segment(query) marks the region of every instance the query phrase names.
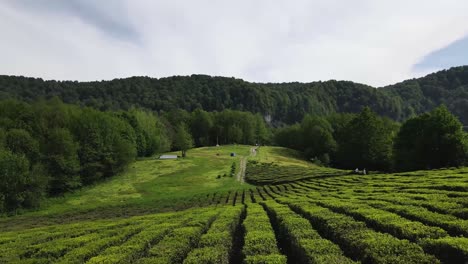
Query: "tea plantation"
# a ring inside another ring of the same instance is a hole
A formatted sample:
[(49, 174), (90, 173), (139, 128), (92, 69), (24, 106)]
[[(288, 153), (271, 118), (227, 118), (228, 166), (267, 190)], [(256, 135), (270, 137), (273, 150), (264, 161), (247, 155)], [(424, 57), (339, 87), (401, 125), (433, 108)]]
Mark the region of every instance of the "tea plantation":
[(0, 225), (5, 228), (0, 233), (0, 263), (273, 263), (457, 263), (464, 264), (468, 262), (468, 168), (451, 169), (389, 174), (351, 175), (346, 172), (318, 167), (293, 158), (288, 159), (284, 149), (266, 148), (259, 150), (258, 157), (250, 158), (246, 181), (260, 185), (237, 185), (229, 183), (231, 187), (192, 195), (186, 199), (187, 209), (161, 213), (153, 213), (145, 211), (121, 217), (113, 216), (87, 219), (76, 219), (66, 223), (31, 225), (22, 225), (23, 218), (14, 219), (20, 223), (7, 225), (4, 220)]

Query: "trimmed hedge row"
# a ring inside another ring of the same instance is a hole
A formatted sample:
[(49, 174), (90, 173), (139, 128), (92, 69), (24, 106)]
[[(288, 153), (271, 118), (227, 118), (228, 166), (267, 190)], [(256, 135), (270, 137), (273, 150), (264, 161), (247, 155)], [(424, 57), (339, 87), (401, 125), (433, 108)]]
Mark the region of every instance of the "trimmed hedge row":
[(432, 212), (424, 208), (416, 206), (408, 205), (397, 205), (390, 202), (379, 201), (373, 200), (365, 200), (365, 203), (377, 208), (389, 211), (403, 216), (409, 219), (416, 220), (428, 225), (437, 226), (442, 228), (449, 232), (449, 234), (456, 236), (468, 236), (468, 220), (460, 219), (454, 216), (448, 215)]
[[(155, 214), (135, 217), (114, 221), (89, 221), (72, 224), (58, 225), (31, 229), (18, 232), (5, 232), (0, 235), (1, 240), (0, 247), (0, 263), (82, 263), (86, 262), (95, 263), (124, 263), (133, 262), (151, 253), (150, 246), (155, 245), (159, 241), (166, 241), (165, 249), (169, 250), (169, 243), (165, 236), (170, 233), (175, 237), (183, 239), (173, 239), (182, 243), (184, 238), (189, 237), (188, 249), (192, 248), (198, 239), (221, 209), (213, 207), (208, 208), (187, 210), (182, 213), (171, 213)], [(183, 260), (179, 258), (183, 247), (175, 246), (177, 249), (169, 260), (179, 263)], [(178, 228), (172, 232), (168, 232), (179, 226), (186, 229)]]
[(437, 259), (432, 256), (425, 254), (421, 247), (406, 240), (401, 240), (387, 234), (380, 233), (368, 228), (363, 222), (356, 221), (350, 217), (330, 211), (330, 210), (308, 202), (308, 200), (298, 200), (282, 199), (281, 202), (287, 204), (294, 210), (308, 218), (326, 238), (330, 239), (340, 245), (343, 250), (349, 255), (366, 263), (440, 263)]
[(96, 233), (102, 234), (105, 236), (107, 231), (121, 227), (131, 229), (130, 227), (126, 227), (126, 223), (120, 224), (111, 224), (93, 223), (89, 226), (72, 224), (73, 225), (53, 226), (48, 228), (34, 229), (18, 234), (16, 239), (11, 239), (10, 242), (6, 242), (0, 245), (0, 263), (10, 263), (16, 261), (23, 261), (29, 258), (52, 260), (54, 260), (64, 255), (69, 251), (81, 246), (88, 242), (96, 239), (99, 237)]
[[(444, 230), (437, 227), (418, 224), (414, 227), (414, 222), (400, 216), (396, 212), (392, 214), (390, 210), (375, 209), (380, 207), (368, 207), (365, 203), (384, 205), (395, 207), (394, 205), (388, 202), (378, 201), (367, 201), (362, 197), (358, 200), (353, 200), (357, 197), (351, 194), (339, 195), (338, 198), (327, 198), (321, 197), (320, 193), (311, 193), (297, 193), (297, 195), (307, 196), (309, 200), (313, 200), (320, 205), (330, 208), (338, 212), (348, 213), (357, 219), (365, 221), (370, 227), (387, 232), (399, 237), (405, 237), (417, 242), (427, 252), (436, 256), (447, 263), (466, 263), (455, 261), (462, 259), (468, 249), (468, 245), (462, 242), (467, 238), (461, 237), (449, 237)], [(418, 210), (433, 217), (427, 218), (436, 221), (439, 219), (438, 225), (444, 226), (441, 222), (445, 222), (445, 226), (451, 227), (456, 231), (462, 230), (463, 226), (453, 227), (464, 221), (451, 216), (443, 215), (437, 219), (440, 214), (434, 213), (419, 207), (410, 207), (414, 209), (413, 213), (414, 215)], [(427, 246), (427, 241), (438, 241), (432, 244), (431, 248)], [(415, 220), (424, 219), (424, 214), (418, 214), (421, 218)], [(438, 239), (431, 239), (429, 238), (443, 237)], [(401, 209), (405, 206), (397, 206)], [(452, 242), (456, 240), (458, 244)]]
[(369, 226), (377, 230), (388, 233), (397, 237), (407, 239), (414, 242), (423, 238), (436, 238), (448, 236), (447, 232), (438, 227), (427, 226), (419, 222), (409, 220), (396, 214), (354, 202), (346, 202), (335, 199), (326, 199), (322, 200), (316, 200), (318, 205), (334, 210), (334, 211), (350, 215), (356, 219), (363, 221)]
[(244, 246), (242, 251), (245, 256), (245, 263), (251, 264), (254, 263), (286, 263), (286, 257), (280, 254), (277, 244), (275, 235), (268, 216), (266, 212), (260, 204), (252, 203), (247, 205), (247, 216), (243, 223), (245, 229)]
[(164, 237), (170, 230), (177, 225), (174, 223), (166, 224), (151, 225), (147, 226), (140, 232), (134, 235), (123, 243), (121, 244), (108, 247), (102, 253), (97, 256), (90, 259), (89, 263), (102, 263), (102, 261), (108, 259), (112, 259), (116, 263), (126, 263), (133, 262), (137, 259), (143, 256), (151, 245), (156, 243)]
[(218, 210), (211, 208), (211, 209), (198, 214), (189, 214), (192, 218), (181, 227), (171, 230), (160, 242), (149, 248), (148, 253), (149, 256), (138, 260), (137, 263), (181, 263), (190, 251), (193, 248), (197, 246), (199, 240), (203, 233), (205, 233), (216, 218), (219, 212)]
[(308, 220), (305, 219), (293, 212), (288, 206), (277, 203), (273, 201), (261, 202), (273, 219), (278, 228), (279, 236), (279, 240), (283, 242), (289, 255), (293, 257), (295, 263), (315, 263), (319, 264), (338, 263), (354, 263), (352, 260), (344, 256), (340, 248), (335, 244), (328, 240), (322, 238), (312, 227)]
[(428, 252), (435, 255), (440, 259), (446, 263), (457, 263), (464, 264), (468, 263), (468, 238), (460, 237), (444, 237), (446, 238), (432, 239), (426, 239), (421, 242), (422, 247)]
[(384, 194), (386, 195), (372, 193), (368, 195), (369, 199), (385, 201), (395, 203), (402, 205), (410, 205), (427, 208), (431, 211), (443, 214), (453, 214), (454, 210), (464, 209), (464, 205), (451, 201), (449, 201), (441, 195), (415, 195), (400, 193), (398, 197), (396, 197), (392, 194)]
[(228, 264), (232, 253), (234, 235), (240, 224), (242, 218), (242, 214), (246, 211), (244, 206), (227, 206), (224, 210), (213, 223), (206, 234), (202, 235), (197, 248), (192, 250), (184, 261), (185, 264), (211, 263)]
[(72, 263), (77, 263), (75, 264), (83, 263), (92, 257), (97, 255), (105, 248), (115, 245), (120, 244), (133, 235), (136, 230), (134, 229), (129, 232), (124, 230), (115, 230), (109, 231), (105, 233), (101, 233), (101, 238), (91, 242), (81, 247), (76, 248), (70, 251), (61, 258), (57, 263), (63, 264)]

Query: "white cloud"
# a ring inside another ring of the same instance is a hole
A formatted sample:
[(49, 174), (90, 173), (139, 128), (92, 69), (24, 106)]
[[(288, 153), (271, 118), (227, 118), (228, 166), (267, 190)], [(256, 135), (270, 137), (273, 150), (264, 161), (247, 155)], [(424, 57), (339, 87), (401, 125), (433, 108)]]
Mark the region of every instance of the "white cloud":
[[(233, 76), (259, 82), (307, 81), (342, 79), (381, 86), (424, 74), (412, 71), (413, 65), (430, 52), (439, 49), (468, 34), (467, 1), (457, 0), (374, 1), (370, 0), (350, 1), (343, 0), (293, 1), (208, 0), (192, 1), (172, 0), (160, 1), (138, 0), (120, 0), (111, 2), (89, 2), (85, 9), (75, 14), (73, 8), (54, 9), (54, 13), (44, 8), (26, 7), (5, 2), (0, 4), (0, 30), (2, 37), (0, 44), (0, 74), (25, 75), (52, 79), (95, 80), (142, 75), (157, 77), (198, 73), (214, 75)], [(135, 30), (127, 37), (113, 33), (113, 24), (117, 20), (116, 28)], [(91, 17), (104, 15), (108, 20)], [(98, 11), (84, 13), (94, 8)], [(107, 5), (119, 5), (112, 8)]]

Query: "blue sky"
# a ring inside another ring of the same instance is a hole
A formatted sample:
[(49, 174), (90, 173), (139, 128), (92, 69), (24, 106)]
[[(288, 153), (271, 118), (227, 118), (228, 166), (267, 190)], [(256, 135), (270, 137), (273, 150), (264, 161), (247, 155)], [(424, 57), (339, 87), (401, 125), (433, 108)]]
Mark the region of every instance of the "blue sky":
[(448, 45), (429, 53), (425, 56), (417, 63), (413, 66), (415, 70), (427, 70), (449, 68), (455, 66), (464, 65), (468, 65), (468, 35), (462, 38), (453, 42)]
[(63, 80), (97, 80), (119, 78), (138, 75), (157, 77), (176, 75), (205, 74), (237, 77), (256, 82), (313, 81), (334, 79), (355, 81), (375, 86), (383, 86), (449, 67), (468, 64), (468, 2), (463, 0), (404, 0), (384, 1), (362, 0), (291, 0), (287, 1), (255, 0), (219, 1), (205, 0), (192, 1), (172, 0), (120, 0), (106, 1), (84, 0), (0, 0), (0, 30), (2, 37), (0, 44), (0, 74), (20, 75)]

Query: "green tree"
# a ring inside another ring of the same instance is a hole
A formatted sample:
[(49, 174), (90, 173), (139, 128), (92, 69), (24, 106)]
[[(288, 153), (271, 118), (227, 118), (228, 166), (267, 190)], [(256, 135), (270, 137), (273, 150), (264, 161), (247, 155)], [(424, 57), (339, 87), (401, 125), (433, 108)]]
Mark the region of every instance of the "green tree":
[(80, 161), (82, 181), (86, 184), (93, 182), (102, 178), (111, 176), (121, 171), (133, 160), (136, 155), (136, 138), (135, 133), (131, 126), (119, 118), (109, 113), (101, 112), (88, 108), (81, 111), (73, 123), (72, 133), (77, 140), (80, 146), (78, 153)]
[(170, 146), (168, 134), (166, 128), (157, 115), (151, 112), (137, 109), (131, 109), (130, 111), (119, 113), (119, 116), (131, 125), (134, 130), (136, 138), (136, 145), (138, 156), (146, 157), (154, 155), (155, 153), (167, 151)]
[(49, 193), (53, 195), (61, 194), (61, 193), (75, 189), (81, 185), (79, 174), (80, 164), (78, 156), (78, 150), (79, 146), (77, 142), (76, 143), (68, 129), (60, 128), (52, 129), (47, 136), (47, 141), (44, 145), (43, 149), (44, 157), (43, 161), (51, 178), (49, 182)]
[(304, 146), (303, 139), (304, 141), (303, 136), (302, 130), (299, 124), (294, 124), (294, 125), (282, 127), (277, 129), (274, 133), (274, 143), (280, 146), (281, 146), (298, 150), (303, 150), (303, 144)]
[(182, 153), (182, 157), (186, 157), (186, 154), (187, 150), (193, 147), (193, 141), (192, 137), (188, 131), (187, 127), (183, 124), (181, 122), (177, 128), (176, 134), (175, 135), (173, 145), (174, 143), (174, 148), (181, 151)]
[(338, 144), (338, 151), (336, 160), (334, 161), (338, 166), (346, 168), (363, 168), (381, 170), (387, 170), (391, 168), (392, 154), (392, 140), (395, 132), (390, 128), (386, 126), (386, 122), (367, 107), (365, 107), (360, 114), (350, 121), (344, 129), (344, 131), (337, 140)]
[(190, 129), (196, 146), (206, 146), (210, 144), (210, 132), (213, 127), (213, 121), (211, 115), (207, 112), (200, 109), (196, 109), (192, 114), (191, 118)]
[(261, 144), (265, 144), (270, 142), (271, 140), (271, 130), (268, 129), (266, 124), (263, 118), (260, 114), (256, 114), (255, 117), (255, 134), (256, 136), (255, 143)]
[(407, 120), (402, 126), (395, 140), (394, 148), (395, 166), (398, 170), (408, 170), (427, 169), (454, 166), (459, 166), (465, 163), (467, 156), (467, 144), (461, 123), (455, 116), (451, 114), (445, 106), (440, 106), (429, 113), (423, 114), (417, 117)]
[(301, 124), (301, 129), (303, 136), (303, 144), (302, 148), (308, 158), (318, 158), (323, 164), (328, 164), (330, 160), (330, 155), (336, 151), (336, 143), (332, 135), (333, 131), (331, 126), (329, 122), (324, 118), (315, 116), (307, 115), (303, 120)]
[(0, 149), (3, 149), (5, 147), (6, 135), (6, 131), (2, 128), (0, 126)]
[(19, 155), (7, 150), (0, 150), (0, 211), (11, 212), (28, 205), (37, 205), (43, 194), (45, 183), (43, 176), (37, 169), (32, 171), (36, 173), (30, 173), (30, 166), (29, 162), (24, 155)]
[(38, 161), (39, 157), (39, 145), (37, 141), (29, 133), (29, 132), (23, 129), (12, 129), (7, 132), (6, 137), (6, 147), (14, 153), (17, 154), (26, 156), (30, 162), (34, 163)]

